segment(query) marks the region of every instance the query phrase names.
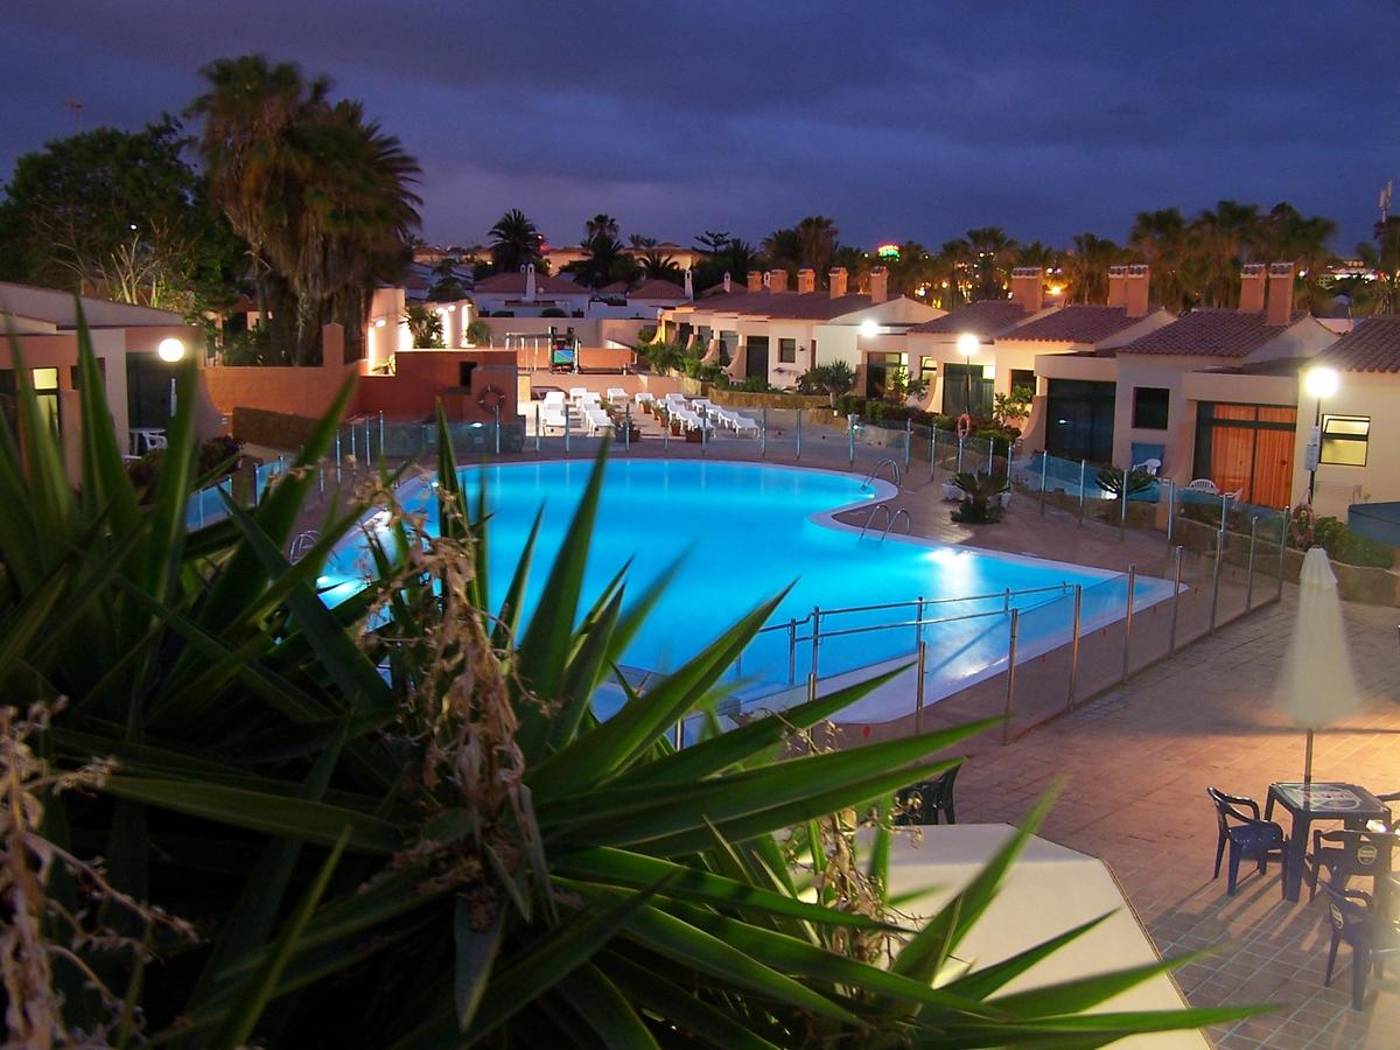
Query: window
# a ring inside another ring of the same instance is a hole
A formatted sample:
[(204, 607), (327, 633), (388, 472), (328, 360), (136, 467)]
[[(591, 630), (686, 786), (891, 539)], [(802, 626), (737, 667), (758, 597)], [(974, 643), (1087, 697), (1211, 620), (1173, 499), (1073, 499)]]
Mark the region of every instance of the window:
[(795, 339), (785, 338), (779, 338), (779, 363), (790, 364), (796, 363), (796, 354), (797, 348)]
[(944, 415), (957, 416), (966, 413), (975, 418), (990, 418), (992, 414), (994, 378), (985, 377), (984, 366), (950, 362), (944, 365), (942, 410)]
[(937, 362), (936, 358), (929, 356), (921, 356), (920, 360), (919, 379), (927, 383), (932, 384), (936, 376), (937, 370)]
[(1355, 416), (1323, 415), (1322, 434), (1319, 462), (1323, 464), (1366, 466), (1370, 421), (1369, 417)]
[(1093, 463), (1107, 464), (1113, 462), (1113, 439), (1116, 385), (1111, 382), (1057, 379), (1049, 379), (1047, 385), (1047, 424), (1046, 449), (1051, 455), (1072, 460), (1087, 460)]
[(1034, 398), (1037, 385), (1035, 372), (1031, 369), (1010, 369), (1009, 391), (1014, 395), (1019, 391), (1026, 391), (1029, 398)]
[(1168, 429), (1168, 423), (1170, 392), (1165, 388), (1135, 387), (1133, 393), (1133, 427), (1141, 429), (1162, 430)]

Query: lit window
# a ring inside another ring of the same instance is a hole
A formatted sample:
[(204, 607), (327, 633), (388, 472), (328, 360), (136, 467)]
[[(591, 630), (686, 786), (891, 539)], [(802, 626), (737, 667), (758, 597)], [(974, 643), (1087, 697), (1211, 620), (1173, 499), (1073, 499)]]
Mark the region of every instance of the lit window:
[(1325, 415), (1323, 419), (1321, 448), (1319, 462), (1325, 464), (1359, 466), (1366, 466), (1370, 421), (1370, 417), (1333, 415)]
[(37, 392), (53, 391), (59, 389), (59, 369), (50, 367), (48, 368), (36, 368), (32, 370), (33, 384)]

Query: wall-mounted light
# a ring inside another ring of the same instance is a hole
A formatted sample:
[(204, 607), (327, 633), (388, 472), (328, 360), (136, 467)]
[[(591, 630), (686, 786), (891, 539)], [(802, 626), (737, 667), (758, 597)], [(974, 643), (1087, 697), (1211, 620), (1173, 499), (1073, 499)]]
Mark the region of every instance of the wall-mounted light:
[(866, 338), (872, 338), (878, 335), (880, 330), (879, 324), (870, 318), (862, 321), (859, 327), (860, 335)]
[(381, 328), (385, 327), (386, 323), (385, 319), (381, 317), (374, 320), (373, 324), (375, 328)]
[(965, 332), (958, 336), (956, 343), (957, 352), (969, 358), (977, 353), (980, 347), (980, 341), (976, 335), (969, 332)]
[(161, 360), (171, 364), (176, 363), (183, 359), (186, 349), (184, 344), (180, 339), (169, 337), (160, 341), (157, 348), (157, 353)]

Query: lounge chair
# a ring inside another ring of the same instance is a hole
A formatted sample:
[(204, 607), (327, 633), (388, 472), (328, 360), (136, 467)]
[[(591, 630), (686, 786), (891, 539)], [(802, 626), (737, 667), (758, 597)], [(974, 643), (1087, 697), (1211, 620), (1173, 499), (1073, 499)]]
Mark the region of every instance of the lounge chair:
[(624, 389), (614, 387), (606, 389), (606, 399), (612, 403), (624, 403), (629, 399), (627, 393)]

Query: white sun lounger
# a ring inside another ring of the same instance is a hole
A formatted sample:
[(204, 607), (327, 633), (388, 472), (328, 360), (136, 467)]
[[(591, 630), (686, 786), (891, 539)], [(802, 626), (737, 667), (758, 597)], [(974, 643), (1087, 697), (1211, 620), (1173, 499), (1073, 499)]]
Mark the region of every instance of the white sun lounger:
[(576, 401), (583, 399), (590, 391), (586, 388), (580, 387), (573, 387), (568, 390), (570, 399)]
[(606, 397), (609, 402), (618, 403), (622, 403), (628, 401), (628, 394), (623, 388), (607, 388), (606, 393)]

